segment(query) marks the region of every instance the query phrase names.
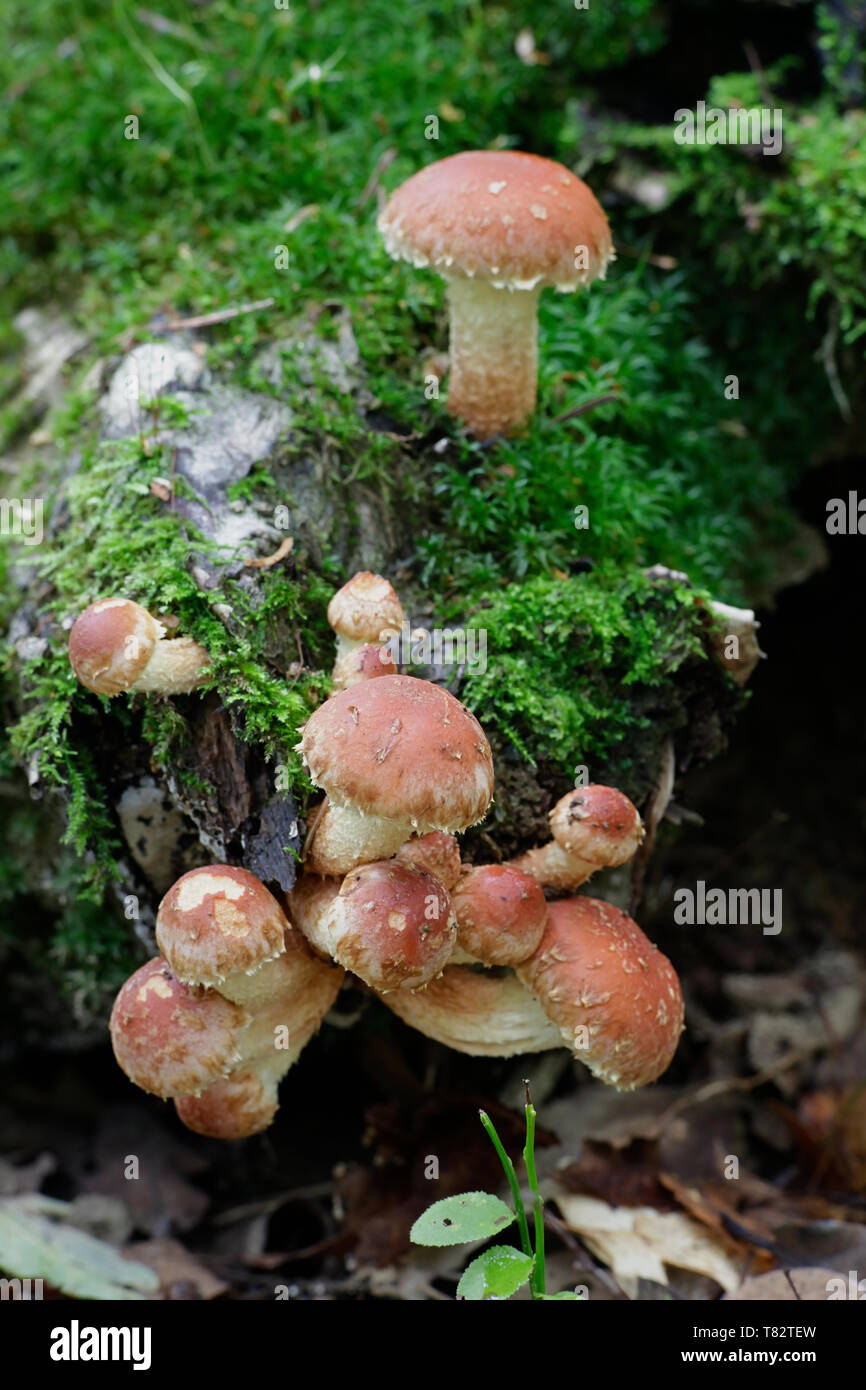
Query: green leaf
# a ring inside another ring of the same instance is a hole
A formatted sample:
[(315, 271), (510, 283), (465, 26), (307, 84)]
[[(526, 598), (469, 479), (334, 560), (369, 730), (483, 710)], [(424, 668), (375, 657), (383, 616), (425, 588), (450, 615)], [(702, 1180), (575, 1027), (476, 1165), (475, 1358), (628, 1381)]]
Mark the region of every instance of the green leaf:
[(556, 1294), (541, 1294), (538, 1299), (547, 1301), (556, 1300), (587, 1301), (583, 1296), (577, 1294), (572, 1291), (563, 1291)]
[(483, 1192), (470, 1192), (445, 1198), (433, 1204), (416, 1221), (411, 1228), (410, 1239), (417, 1244), (429, 1246), (449, 1246), (488, 1238), (499, 1233), (515, 1220), (515, 1215), (507, 1205), (496, 1196)]
[(457, 1298), (476, 1301), (488, 1299), (506, 1299), (528, 1281), (535, 1263), (532, 1257), (508, 1246), (496, 1246), (487, 1250), (470, 1263), (460, 1280), (457, 1290)]
[(114, 1247), (66, 1223), (72, 1211), (70, 1205), (38, 1195), (0, 1201), (0, 1267), (9, 1275), (19, 1278), (41, 1278), (72, 1298), (109, 1301), (141, 1299), (159, 1289), (159, 1278), (149, 1267), (122, 1257)]

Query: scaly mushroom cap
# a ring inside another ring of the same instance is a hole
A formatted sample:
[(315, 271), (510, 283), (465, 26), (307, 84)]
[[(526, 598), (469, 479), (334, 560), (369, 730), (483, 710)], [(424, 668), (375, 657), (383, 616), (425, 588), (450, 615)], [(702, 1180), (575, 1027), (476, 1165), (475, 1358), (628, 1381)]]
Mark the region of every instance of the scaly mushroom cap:
[(225, 1140), (246, 1138), (266, 1130), (274, 1119), (278, 1106), (276, 1084), (269, 1078), (260, 1076), (255, 1070), (239, 1070), (205, 1089), (199, 1096), (183, 1096), (175, 1099), (175, 1107), (179, 1117), (188, 1129), (205, 1136)]
[(625, 862), (633, 856), (643, 839), (643, 827), (639, 813), (629, 799), (616, 789), (598, 784), (593, 784), (566, 794), (556, 805), (550, 815), (551, 830), (555, 840), (564, 850), (599, 866), (614, 866)]
[(239, 1059), (239, 1041), (250, 1020), (248, 1012), (213, 991), (196, 989), (181, 983), (160, 956), (146, 963), (128, 979), (117, 995), (109, 1022), (114, 1054), (122, 1070), (139, 1088), (163, 1098), (199, 1092), (227, 1074)]
[(509, 865), (487, 865), (465, 870), (452, 899), (458, 926), (457, 943), (469, 956), (488, 965), (511, 966), (527, 959), (539, 946), (547, 920), (547, 904), (541, 887), (531, 876)]
[(327, 610), (328, 622), (338, 635), (357, 643), (378, 643), (387, 639), (382, 634), (400, 631), (403, 621), (403, 610), (396, 592), (387, 580), (370, 572), (359, 572), (332, 597)]
[(333, 904), (329, 925), (334, 959), (378, 991), (417, 989), (439, 973), (449, 958), (455, 937), (449, 896), (436, 877), (395, 859), (362, 866), (347, 875)]
[(567, 1045), (598, 1079), (621, 1090), (632, 1090), (656, 1080), (665, 1071), (673, 1057), (683, 1026), (683, 999), (677, 975), (667, 959), (626, 914), (606, 902), (583, 896), (548, 904), (548, 926), (534, 955), (515, 970), (549, 1017), (556, 1022)]
[[(607, 216), (586, 184), (558, 163), (534, 155), (511, 151), (469, 151), (445, 158), (419, 171), (395, 191), (377, 223), (389, 255), (421, 267), (430, 266), (444, 276), (486, 279), (499, 288), (527, 290), (542, 286), (571, 291), (603, 274), (613, 251)], [(576, 254), (579, 247), (587, 247), (586, 267)]]
[(562, 1047), (559, 1031), (533, 997), (514, 976), (496, 977), (459, 964), (448, 967), (426, 987), (412, 992), (398, 991), (384, 997), (385, 1004), (408, 1025), (451, 1048), (465, 1054), (506, 1057)]
[(463, 830), (483, 818), (493, 794), (493, 767), (490, 747), (478, 721), (449, 692), (429, 682), (409, 676), (386, 676), (359, 684), (330, 698), (314, 712), (305, 727), (299, 747), (314, 784), (325, 789), (335, 806), (350, 806), (362, 813), (410, 823), (418, 832)]
[(185, 873), (171, 888), (160, 903), (156, 926), (157, 942), (180, 979), (193, 984), (220, 987), (233, 976), (248, 975), (283, 953), (289, 924), (280, 905), (255, 876), (244, 869), (223, 865), (212, 865)]
[(436, 831), (405, 842), (398, 850), (395, 857), (402, 862), (424, 870), (434, 876), (450, 894), (460, 879), (461, 863), (459, 846), (455, 837), (445, 832)]
[(165, 629), (142, 607), (133, 601), (121, 598), (108, 598), (91, 604), (75, 621), (70, 632), (68, 650), (70, 663), (77, 678), (86, 688), (97, 694), (111, 696), (129, 690), (145, 670)]

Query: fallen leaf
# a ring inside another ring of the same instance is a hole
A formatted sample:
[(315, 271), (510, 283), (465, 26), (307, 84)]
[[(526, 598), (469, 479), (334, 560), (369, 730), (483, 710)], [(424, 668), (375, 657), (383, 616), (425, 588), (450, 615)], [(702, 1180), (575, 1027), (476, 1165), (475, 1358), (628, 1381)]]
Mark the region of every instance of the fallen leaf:
[(216, 1277), (178, 1242), (170, 1239), (157, 1239), (127, 1247), (124, 1253), (152, 1269), (157, 1276), (163, 1294), (167, 1298), (192, 1296), (202, 1300), (210, 1300), (221, 1296), (229, 1290), (230, 1285)]
[(0, 1267), (13, 1277), (43, 1280), (73, 1298), (101, 1300), (134, 1300), (157, 1296), (159, 1281), (155, 1273), (145, 1265), (123, 1258), (114, 1247), (67, 1224), (64, 1219), (71, 1209), (66, 1203), (42, 1196), (30, 1195), (0, 1201)]
[(669, 1284), (667, 1265), (708, 1276), (728, 1292), (739, 1286), (742, 1267), (732, 1258), (730, 1242), (711, 1234), (682, 1212), (660, 1212), (651, 1207), (613, 1207), (596, 1198), (573, 1195), (558, 1189), (551, 1194), (570, 1229), (578, 1234), (592, 1252), (611, 1268), (617, 1282), (631, 1298), (637, 1297), (639, 1279), (646, 1279), (662, 1285)]

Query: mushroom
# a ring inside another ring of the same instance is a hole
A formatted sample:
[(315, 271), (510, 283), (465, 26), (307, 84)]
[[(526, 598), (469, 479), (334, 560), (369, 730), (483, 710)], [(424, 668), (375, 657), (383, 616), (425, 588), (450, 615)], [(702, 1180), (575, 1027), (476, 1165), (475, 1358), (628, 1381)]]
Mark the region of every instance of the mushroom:
[(216, 988), (223, 996), (243, 1005), (258, 1004), (272, 996), (273, 982), (279, 978), (278, 958), (286, 951), (287, 936), (292, 930), (281, 907), (255, 875), (241, 868), (219, 864), (193, 869), (178, 879), (159, 904), (156, 923), (156, 941), (178, 978), (188, 984)]
[(123, 598), (109, 598), (92, 603), (74, 622), (69, 637), (69, 660), (76, 677), (88, 689), (99, 695), (112, 696), (125, 691), (177, 694), (190, 692), (206, 678), (210, 662), (209, 652), (190, 638), (165, 639), (166, 629), (139, 604)]
[(327, 793), (328, 800), (305, 847), (307, 867), (314, 873), (344, 875), (360, 864), (390, 858), (412, 834), (461, 831), (483, 818), (493, 794), (493, 767), (490, 747), (478, 721), (449, 692), (429, 682), (408, 676), (385, 676), (337, 693), (318, 708), (307, 722), (298, 746), (313, 782)]
[(393, 661), (388, 647), (369, 644), (354, 649), (336, 660), (333, 670), (332, 679), (336, 690), (347, 689), (364, 681), (380, 676), (397, 674), (397, 668)]
[[(358, 572), (335, 594), (328, 605), (328, 620), (337, 637), (337, 653), (332, 675), (336, 688), (342, 689), (377, 674), (393, 673), (396, 669), (387, 652), (383, 653), (385, 660), (368, 653), (359, 666), (358, 650), (371, 644), (381, 646), (401, 630), (403, 622), (403, 611), (397, 594), (387, 579), (370, 572)], [(377, 672), (375, 662), (377, 658), (383, 669)]]
[(513, 975), (499, 977), (462, 965), (449, 965), (440, 976), (423, 988), (413, 992), (399, 991), (387, 995), (383, 1002), (411, 1027), (455, 1050), (466, 1054), (505, 1057), (557, 1048), (563, 1046), (559, 1030), (532, 996)]
[(182, 983), (160, 956), (144, 964), (124, 983), (115, 1000), (109, 1026), (116, 1061), (134, 1083), (147, 1092), (165, 1098), (186, 1093), (197, 1093), (228, 1074), (240, 1060), (239, 1041), (251, 1018), (245, 1010), (214, 991), (196, 989)]
[(631, 917), (606, 902), (584, 896), (550, 903), (546, 931), (535, 953), (525, 962), (516, 966), (516, 974), (559, 1030), (564, 1042), (598, 1079), (620, 1090), (629, 1091), (654, 1081), (668, 1068), (683, 1028), (683, 1000), (678, 978), (668, 959), (652, 944)]
[(291, 926), (280, 906), (255, 876), (242, 869), (217, 864), (186, 873), (167, 893), (157, 915), (157, 939), (168, 960), (158, 958), (142, 968), (121, 988), (112, 1013), (111, 1030), (117, 1061), (135, 1083), (164, 1098), (175, 1097), (179, 1116), (193, 1129), (219, 1137), (242, 1137), (266, 1127), (277, 1110), (277, 1084), (316, 1031), (339, 991), (344, 973), (312, 954), (301, 932)]
[(450, 894), (456, 886), (461, 876), (461, 863), (459, 846), (455, 837), (445, 832), (436, 831), (409, 840), (398, 849), (395, 857), (403, 862), (425, 870), (436, 878)]
[(531, 957), (541, 940), (547, 920), (547, 904), (541, 887), (533, 877), (511, 864), (481, 866), (464, 870), (452, 899), (457, 925), (457, 945), (460, 955), (452, 954), (452, 962), (472, 960), (493, 966), (512, 966)]
[(452, 916), (449, 896), (439, 881), (424, 870), (394, 859), (362, 866), (350, 872), (342, 882), (305, 875), (292, 893), (292, 908), (300, 927), (317, 950), (333, 958), (378, 992), (417, 989), (440, 972), (451, 955), (456, 931)]
[(247, 1138), (268, 1128), (273, 1121), (278, 1107), (276, 1083), (252, 1071), (238, 1069), (229, 1076), (218, 1081), (197, 1095), (175, 1096), (174, 1103), (178, 1116), (188, 1129), (208, 1137), (226, 1140)]
[(447, 280), (450, 311), (450, 377), (448, 410), (465, 422), (471, 433), (482, 439), (522, 429), (535, 407), (537, 374), (537, 308), (542, 287), (571, 292), (602, 276), (614, 254), (606, 215), (587, 185), (560, 164), (534, 155), (510, 151), (468, 151), (443, 159), (419, 171), (395, 191), (377, 222), (389, 255), (421, 267), (431, 267)]
[(509, 862), (533, 877), (545, 888), (559, 892), (572, 892), (600, 868), (622, 865), (632, 857), (643, 839), (643, 827), (639, 813), (626, 796), (614, 789), (596, 783), (569, 793), (558, 801), (549, 817), (554, 840)]

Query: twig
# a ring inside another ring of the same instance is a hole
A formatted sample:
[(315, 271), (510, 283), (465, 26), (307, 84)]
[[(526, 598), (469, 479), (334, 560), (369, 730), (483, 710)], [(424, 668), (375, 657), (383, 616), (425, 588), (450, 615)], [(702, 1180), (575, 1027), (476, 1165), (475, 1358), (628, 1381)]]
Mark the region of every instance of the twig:
[(765, 106), (773, 107), (773, 98), (767, 80), (766, 75), (754, 44), (751, 40), (747, 39), (743, 41), (743, 48), (751, 70), (757, 80)]
[(647, 252), (617, 241), (617, 255), (624, 255), (633, 259), (645, 259), (647, 263), (664, 270), (671, 270), (676, 269), (679, 263), (678, 258), (670, 255)]
[(395, 158), (398, 152), (396, 148), (392, 147), (385, 150), (380, 156), (356, 203), (357, 208), (362, 208), (378, 189), (381, 178)]
[(293, 536), (288, 536), (283, 539), (276, 551), (267, 557), (246, 557), (244, 561), (245, 566), (252, 568), (269, 568), (278, 563), (292, 552), (294, 541)]
[(623, 399), (619, 394), (609, 393), (574, 407), (554, 418), (553, 423), (557, 424), (583, 415), (597, 407), (610, 403), (618, 403)]
[(262, 300), (251, 302), (201, 315), (183, 319), (170, 319), (166, 327), (171, 331), (204, 327), (230, 320), (238, 316), (267, 309), (273, 306), (276, 300), (270, 297)]
[(747, 1077), (724, 1078), (708, 1083), (694, 1091), (679, 1098), (660, 1115), (657, 1127), (658, 1132), (662, 1132), (673, 1118), (687, 1109), (730, 1091), (749, 1092), (771, 1080), (809, 1057), (815, 1052), (828, 1045), (825, 1039), (819, 1039), (798, 1049), (794, 1049), (776, 1062)]

